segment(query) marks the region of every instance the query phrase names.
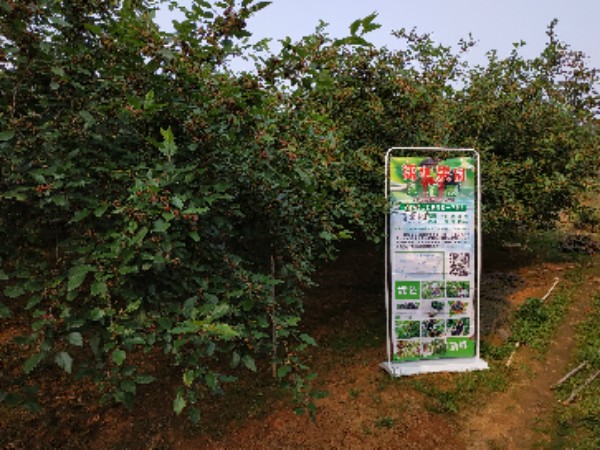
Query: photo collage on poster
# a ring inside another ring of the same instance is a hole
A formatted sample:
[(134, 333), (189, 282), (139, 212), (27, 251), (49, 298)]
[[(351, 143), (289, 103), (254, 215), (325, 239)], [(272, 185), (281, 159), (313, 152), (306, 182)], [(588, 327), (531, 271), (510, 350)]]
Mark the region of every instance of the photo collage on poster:
[(443, 160), (419, 157), (391, 158), (390, 195), (392, 206), (390, 221), (391, 288), (392, 292), (394, 361), (402, 361), (423, 359), (472, 357), (475, 353), (475, 309), (473, 303), (475, 295), (475, 239), (474, 162), (472, 158), (455, 158)]

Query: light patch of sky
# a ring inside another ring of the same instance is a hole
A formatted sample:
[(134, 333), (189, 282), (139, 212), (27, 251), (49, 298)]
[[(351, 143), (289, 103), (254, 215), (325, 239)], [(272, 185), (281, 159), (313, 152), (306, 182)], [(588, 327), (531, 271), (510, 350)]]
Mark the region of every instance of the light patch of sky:
[[(539, 54), (547, 41), (546, 28), (554, 18), (559, 20), (557, 31), (560, 40), (570, 45), (572, 49), (583, 51), (588, 57), (589, 66), (600, 68), (600, 0), (413, 0), (274, 0), (271, 5), (260, 11), (248, 21), (248, 28), (256, 41), (263, 38), (272, 38), (275, 42), (287, 36), (298, 39), (313, 32), (321, 19), (329, 24), (327, 30), (332, 37), (345, 37), (348, 33), (349, 25), (355, 20), (376, 11), (378, 15), (376, 21), (383, 26), (365, 37), (375, 45), (395, 49), (400, 48), (399, 41), (390, 34), (392, 30), (416, 28), (419, 33), (431, 33), (434, 40), (444, 45), (456, 45), (461, 38), (467, 38), (470, 32), (478, 44), (469, 53), (467, 60), (472, 64), (485, 64), (487, 51), (496, 49), (500, 57), (506, 57), (513, 48), (513, 43), (523, 40), (527, 45), (519, 51), (524, 57), (533, 57)], [(172, 17), (165, 8), (158, 15), (159, 22), (166, 28)], [(189, 4), (190, 0), (183, 0), (182, 4)]]

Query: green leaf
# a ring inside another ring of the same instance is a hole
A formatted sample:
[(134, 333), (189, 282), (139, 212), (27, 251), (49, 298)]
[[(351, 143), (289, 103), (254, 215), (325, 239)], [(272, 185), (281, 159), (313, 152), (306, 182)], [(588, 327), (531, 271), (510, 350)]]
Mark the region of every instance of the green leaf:
[(160, 55), (167, 60), (170, 60), (174, 59), (175, 55), (176, 54), (172, 51), (166, 48), (164, 48), (159, 51), (159, 53)]
[(230, 340), (234, 338), (239, 336), (239, 332), (234, 329), (231, 325), (223, 323), (210, 323), (208, 324), (204, 324), (203, 328), (205, 332), (218, 337), (224, 340)]
[(236, 351), (232, 354), (230, 366), (233, 368), (237, 367), (238, 366), (241, 359), (240, 356), (239, 352)]
[(327, 231), (323, 231), (319, 233), (319, 237), (327, 241), (331, 241), (335, 239), (335, 236), (331, 233)]
[(142, 345), (146, 344), (146, 340), (143, 337), (139, 336), (135, 336), (137, 337), (127, 338), (124, 342), (126, 346), (129, 346), (138, 345)]
[(209, 371), (205, 376), (205, 380), (206, 384), (210, 389), (214, 391), (217, 387), (218, 383), (217, 378), (214, 373), (215, 372)]
[(60, 77), (64, 77), (66, 75), (64, 69), (61, 67), (51, 67), (51, 72)]
[(123, 391), (135, 394), (137, 389), (137, 386), (135, 382), (131, 380), (125, 380), (120, 383), (120, 387)]
[(97, 333), (91, 336), (89, 340), (90, 347), (94, 356), (98, 357), (99, 356), (100, 346), (100, 335)]
[(305, 343), (312, 346), (316, 346), (318, 345), (316, 341), (310, 336), (304, 333), (299, 335), (300, 339)]
[(181, 334), (194, 333), (198, 331), (200, 329), (202, 322), (195, 322), (197, 323), (187, 321), (173, 328), (169, 331), (172, 334)]
[(84, 129), (86, 129), (93, 125), (96, 121), (89, 111), (83, 110), (79, 112), (79, 116), (85, 121)]
[(6, 130), (1, 132), (0, 133), (0, 142), (8, 141), (8, 140), (12, 139), (15, 133), (14, 131), (10, 130)]
[(146, 93), (143, 105), (143, 107), (145, 110), (149, 109), (153, 107), (155, 103), (155, 94), (153, 89), (152, 89)]
[(73, 360), (71, 356), (66, 352), (60, 352), (56, 355), (55, 360), (56, 364), (68, 373), (72, 373), (72, 368)]
[(22, 189), (12, 189), (14, 190), (9, 190), (4, 192), (0, 192), (0, 198), (10, 199), (14, 199), (17, 201), (23, 202), (27, 200), (28, 196), (24, 193), (23, 194)]
[(334, 41), (335, 45), (349, 45), (369, 47), (373, 45), (365, 39), (359, 36), (350, 36), (345, 38)]
[(95, 210), (94, 212), (94, 216), (98, 218), (104, 215), (104, 214), (107, 210), (109, 205), (107, 204), (103, 205), (102, 205)]
[(341, 239), (352, 239), (353, 236), (352, 231), (348, 230), (342, 230), (338, 232), (338, 238)]
[(254, 13), (263, 9), (268, 6), (273, 2), (271, 1), (262, 1), (252, 5), (249, 9), (250, 11)]
[(257, 368), (253, 357), (249, 355), (245, 355), (242, 359), (243, 364), (250, 370), (253, 372), (257, 372)]
[(148, 229), (148, 228), (144, 226), (140, 229), (136, 235), (132, 238), (131, 243), (134, 246), (138, 246), (142, 243), (144, 238), (147, 234), (149, 230)]
[(355, 36), (357, 32), (362, 23), (362, 19), (358, 19), (354, 21), (353, 21), (351, 25), (350, 26), (350, 31), (351, 35)]
[(4, 402), (7, 406), (11, 407), (15, 407), (21, 404), (22, 402), (22, 397), (19, 395), (15, 393), (3, 393), (3, 397), (0, 397), (0, 401)]
[(93, 321), (97, 321), (104, 317), (106, 315), (104, 310), (99, 308), (95, 308), (91, 311), (90, 312), (90, 319)]
[(70, 332), (68, 336), (68, 342), (72, 345), (81, 347), (82, 345), (83, 347), (83, 338), (80, 332)]
[(288, 375), (291, 371), (291, 367), (288, 365), (281, 365), (277, 370), (277, 377), (281, 379)]
[(170, 223), (165, 221), (161, 219), (159, 219), (154, 222), (153, 227), (153, 231), (156, 232), (165, 232), (169, 229), (170, 225)]
[(140, 374), (135, 377), (135, 382), (138, 384), (149, 384), (155, 381), (155, 377), (151, 375), (144, 374)]
[(186, 406), (186, 401), (183, 397), (182, 393), (178, 392), (176, 397), (174, 400), (173, 405), (173, 409), (176, 414), (179, 415), (183, 410)]
[(164, 140), (159, 147), (159, 151), (170, 160), (175, 154), (177, 150), (177, 146), (175, 142), (174, 135), (172, 131), (171, 127), (165, 129), (160, 129), (161, 134)]
[(16, 298), (22, 296), (25, 292), (24, 288), (20, 285), (11, 285), (13, 286), (9, 286), (4, 289), (4, 295), (9, 298)]
[(92, 283), (90, 291), (93, 296), (97, 296), (103, 298), (105, 298), (107, 294), (108, 290), (107, 283), (103, 280), (96, 280)]
[(5, 304), (1, 303), (0, 304), (0, 319), (12, 317), (12, 312)]
[(91, 23), (86, 23), (83, 27), (92, 33), (98, 35), (102, 34), (102, 27), (99, 26)]
[(67, 291), (71, 292), (79, 287), (84, 281), (88, 273), (92, 272), (96, 270), (95, 268), (89, 265), (81, 265), (73, 267), (69, 270), (68, 276)]
[(28, 310), (38, 305), (42, 300), (42, 296), (40, 295), (34, 295), (30, 297), (25, 307), (26, 310)]
[(3, 271), (5, 270), (0, 269), (0, 281), (5, 281), (9, 279), (8, 275)]
[(88, 210), (83, 210), (76, 212), (73, 217), (70, 221), (69, 223), (75, 223), (80, 221), (89, 216), (91, 212)]
[(375, 23), (373, 23), (373, 20), (378, 16), (377, 12), (373, 12), (373, 13), (369, 15), (363, 19), (363, 34), (373, 31), (377, 29), (381, 28), (381, 24)]
[(212, 356), (214, 353), (216, 349), (216, 345), (214, 341), (209, 341), (206, 345), (205, 350), (205, 354), (208, 356)]
[(170, 200), (171, 204), (176, 208), (178, 209), (182, 209), (184, 205), (183, 201), (177, 196), (173, 196)]
[(38, 331), (45, 327), (48, 323), (48, 321), (46, 320), (36, 320), (38, 321), (34, 321), (31, 325), (32, 330), (37, 331)]
[(211, 319), (213, 320), (218, 319), (224, 316), (229, 312), (230, 308), (230, 306), (226, 303), (221, 303), (215, 307), (211, 313)]
[[(57, 16), (53, 16), (48, 19), (52, 24), (57, 25), (61, 27), (65, 27), (69, 28), (73, 26), (67, 21), (61, 17)], [(54, 73), (55, 69), (55, 68), (51, 69)]]
[(201, 415), (200, 413), (200, 409), (196, 407), (193, 407), (188, 409), (188, 416), (190, 420), (193, 424), (197, 424), (200, 420)]
[(134, 301), (131, 301), (127, 304), (126, 309), (125, 309), (127, 313), (132, 313), (136, 311), (140, 308), (142, 302), (141, 299), (138, 299)]
[(27, 374), (31, 373), (45, 356), (45, 352), (42, 352), (35, 354), (28, 358), (25, 362), (23, 368), (23, 369), (26, 375)]
[(183, 375), (183, 381), (185, 386), (189, 387), (192, 385), (193, 381), (195, 378), (195, 371), (191, 370), (186, 370)]
[(115, 350), (112, 355), (112, 358), (115, 363), (119, 366), (121, 366), (125, 360), (126, 359), (126, 355), (125, 351), (118, 349), (120, 350)]
[(209, 211), (209, 208), (207, 207), (197, 207), (193, 208), (189, 208), (180, 212), (183, 214), (195, 214), (200, 215), (204, 214)]
[(296, 173), (300, 178), (304, 185), (308, 186), (312, 186), (313, 184), (313, 180), (309, 174), (304, 170), (296, 166), (295, 171)]

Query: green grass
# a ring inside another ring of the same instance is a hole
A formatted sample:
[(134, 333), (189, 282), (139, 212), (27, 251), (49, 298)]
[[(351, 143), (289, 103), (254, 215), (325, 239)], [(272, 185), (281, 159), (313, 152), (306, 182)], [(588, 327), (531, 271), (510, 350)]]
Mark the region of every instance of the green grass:
[(389, 429), (393, 427), (395, 424), (395, 420), (392, 418), (388, 416), (378, 418), (375, 422), (375, 426), (378, 428), (385, 428)]
[(443, 414), (454, 413), (458, 413), (465, 404), (470, 404), (473, 398), (477, 396), (489, 394), (493, 392), (504, 391), (510, 382), (508, 372), (499, 367), (492, 367), (491, 370), (458, 373), (453, 376), (451, 382), (441, 386), (435, 383), (435, 376), (419, 378), (415, 379), (412, 384), (415, 390), (426, 395), (425, 407), (431, 412)]
[(550, 341), (550, 338), (563, 318), (568, 305), (572, 299), (572, 289), (570, 290), (561, 290), (545, 301), (538, 298), (529, 298), (515, 311), (511, 329), (511, 342), (525, 344), (541, 352), (545, 351)]

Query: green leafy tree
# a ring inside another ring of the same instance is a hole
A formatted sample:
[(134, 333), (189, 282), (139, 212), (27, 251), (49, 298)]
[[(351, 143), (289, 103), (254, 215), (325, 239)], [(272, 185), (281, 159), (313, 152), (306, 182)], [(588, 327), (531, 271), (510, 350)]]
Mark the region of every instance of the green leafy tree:
[(528, 61), (519, 55), (520, 42), (507, 59), (499, 59), (495, 52), (489, 52), (487, 66), (474, 68), (469, 71), (464, 88), (457, 93), (452, 130), (454, 142), (461, 142), (481, 150), (484, 164), (483, 183), (485, 222), (486, 231), (502, 235), (552, 226), (561, 211), (577, 207), (598, 168), (598, 128), (597, 115), (599, 111), (597, 88), (598, 79), (595, 70), (588, 68), (583, 54), (572, 50), (557, 39), (554, 21), (548, 29), (549, 40), (541, 55)]
[[(349, 183), (348, 191), (359, 194), (353, 204), (359, 223), (366, 227), (374, 223), (374, 230), (380, 230), (380, 209), (374, 207), (380, 200), (384, 149), (394, 146), (474, 147), (482, 153), (484, 226), (487, 233), (498, 238), (552, 225), (560, 212), (577, 207), (598, 168), (598, 116), (597, 72), (587, 66), (585, 56), (557, 39), (554, 21), (548, 28), (548, 43), (538, 58), (526, 59), (519, 54), (520, 42), (508, 58), (501, 59), (492, 50), (487, 65), (471, 67), (464, 61), (464, 55), (475, 43), (470, 39), (461, 41), (457, 52), (433, 41), (429, 35), (403, 30), (395, 32), (402, 49), (373, 48), (364, 38), (332, 40), (322, 28), (297, 43), (285, 42), (281, 55), (275, 55), (266, 61), (263, 71), (266, 79), (287, 80), (304, 100), (304, 107), (320, 110), (335, 122), (343, 155), (344, 172)], [(356, 31), (363, 21), (356, 21), (351, 28)], [(365, 28), (371, 26), (372, 17), (367, 17)]]
[[(232, 2), (196, 2), (189, 8), (180, 7), (185, 17), (170, 34), (160, 30), (153, 20), (155, 2), (50, 1), (27, 4), (2, 3), (2, 104), (8, 105), (0, 117), (2, 256), (5, 302), (0, 310), (4, 317), (23, 310), (31, 317), (31, 333), (19, 339), (31, 352), (24, 351), (24, 376), (46, 363), (55, 363), (67, 372), (94, 377), (108, 398), (131, 405), (137, 386), (154, 380), (136, 354), (161, 350), (181, 373), (182, 385), (173, 395), (176, 414), (187, 408), (193, 420), (199, 419), (198, 398), (205, 391), (219, 391), (223, 382), (234, 380), (240, 366), (252, 371), (261, 370), (261, 361), (278, 363), (277, 376), (292, 380), (299, 395), (304, 395), (303, 366), (294, 352), (315, 342), (296, 331), (302, 310), (300, 290), (309, 283), (316, 259), (329, 255), (342, 228), (343, 209), (333, 194), (344, 177), (335, 165), (337, 149), (331, 134), (332, 122), (320, 113), (295, 107), (295, 99), (265, 87), (260, 76), (231, 73), (224, 63), (245, 47), (245, 20), (267, 4), (244, 0), (239, 6)], [(3, 391), (15, 394), (20, 379), (3, 381)]]

